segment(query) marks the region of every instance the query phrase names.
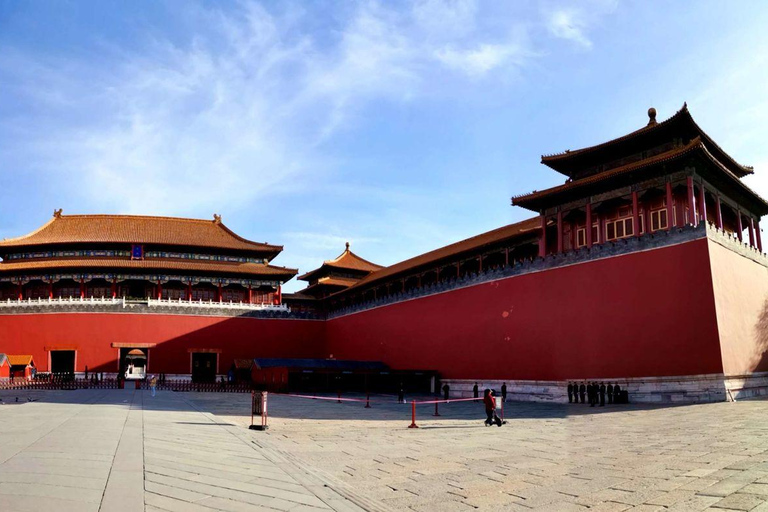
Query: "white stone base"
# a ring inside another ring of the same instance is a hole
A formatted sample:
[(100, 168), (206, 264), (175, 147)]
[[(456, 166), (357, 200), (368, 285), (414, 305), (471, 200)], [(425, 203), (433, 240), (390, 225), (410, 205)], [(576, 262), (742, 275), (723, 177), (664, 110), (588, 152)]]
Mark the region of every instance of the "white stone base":
[[(768, 396), (768, 372), (737, 376), (725, 376), (721, 374), (708, 374), (684, 376), (651, 377), (623, 379), (592, 377), (584, 379), (574, 379), (577, 383), (594, 381), (608, 383), (617, 383), (628, 392), (630, 403), (657, 403), (661, 404), (680, 403), (698, 403), (730, 401), (759, 396)], [(567, 391), (568, 381), (496, 380), (448, 379), (441, 381), (450, 385), (450, 396), (456, 398), (473, 398), (473, 386), (477, 382), (481, 398), (485, 388), (492, 388), (500, 397), (502, 384), (507, 383), (507, 401), (568, 402)]]

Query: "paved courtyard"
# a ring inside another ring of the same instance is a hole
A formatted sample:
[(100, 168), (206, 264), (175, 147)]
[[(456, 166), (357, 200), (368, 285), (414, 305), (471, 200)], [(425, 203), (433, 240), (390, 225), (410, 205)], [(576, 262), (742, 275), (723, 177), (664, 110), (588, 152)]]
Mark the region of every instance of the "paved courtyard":
[(249, 431), (249, 395), (160, 392), (154, 399), (142, 391), (83, 391), (0, 392), (5, 404), (0, 406), (0, 510), (240, 511), (245, 510), (375, 510), (455, 511), (538, 510), (568, 511), (741, 510), (768, 511), (768, 400), (672, 407), (612, 406), (592, 409), (582, 405), (508, 403), (505, 412), (509, 423), (501, 428), (482, 426), (482, 405), (469, 402), (441, 406), (439, 419), (432, 417), (433, 406), (418, 407), (419, 429), (410, 429), (410, 404), (394, 404), (391, 397), (375, 397), (372, 409), (364, 409), (361, 403), (342, 403), (270, 396), (270, 431)]

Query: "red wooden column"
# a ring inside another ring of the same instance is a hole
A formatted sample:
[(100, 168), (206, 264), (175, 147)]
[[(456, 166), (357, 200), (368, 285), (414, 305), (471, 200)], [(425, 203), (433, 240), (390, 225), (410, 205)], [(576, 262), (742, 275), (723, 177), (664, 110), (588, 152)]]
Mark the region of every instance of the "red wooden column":
[[(460, 263), (457, 263), (456, 266), (456, 278), (459, 278), (460, 276)], [(404, 288), (404, 282), (403, 284), (403, 290)]]
[(187, 288), (187, 299), (190, 301), (192, 301), (192, 282), (191, 279), (188, 283)]
[(700, 199), (699, 203), (700, 203), (699, 209), (700, 215), (700, 221), (706, 223), (707, 221), (707, 213), (705, 195), (705, 189), (702, 181), (700, 188)]
[(111, 290), (112, 298), (115, 299), (117, 295), (116, 282), (116, 280), (113, 280), (111, 284)]
[(559, 254), (563, 252), (563, 226), (562, 211), (559, 210), (557, 214), (557, 253)]
[(718, 229), (722, 230), (723, 228), (722, 221), (721, 202), (719, 194), (716, 197), (716, 225)]
[(217, 293), (217, 299), (220, 303), (221, 302), (223, 298), (222, 289), (222, 284), (220, 283), (218, 284)]
[(542, 258), (546, 256), (546, 217), (542, 214), (540, 218), (541, 220), (541, 227), (542, 231), (541, 236), (539, 242), (539, 257)]
[(696, 207), (694, 198), (694, 194), (693, 179), (690, 175), (687, 179), (687, 193), (688, 199), (689, 217), (689, 221), (692, 226), (697, 226), (697, 222)]
[(588, 249), (592, 247), (593, 240), (592, 239), (592, 215), (591, 202), (587, 202), (586, 207), (586, 219), (585, 234), (586, 246)]
[(53, 281), (50, 281), (49, 284), (49, 299), (53, 299)]
[(673, 216), (673, 199), (672, 186), (671, 182), (666, 182), (666, 199), (667, 221), (667, 230), (670, 231), (673, 225), (677, 223)]
[(633, 221), (633, 232), (635, 237), (639, 237), (640, 235), (639, 207), (638, 202), (638, 198), (637, 191), (633, 191), (632, 194)]
[(743, 241), (743, 230), (742, 219), (740, 210), (737, 210), (737, 232), (738, 238), (740, 242)]
[(248, 302), (249, 304), (253, 304), (253, 293), (252, 286), (253, 285), (249, 284), (248, 291)]
[(20, 280), (18, 286), (18, 297), (19, 301), (23, 300), (23, 285)]
[(763, 252), (762, 248), (761, 237), (760, 231), (759, 220), (756, 220), (754, 225), (755, 227), (755, 232), (757, 247), (760, 253), (762, 253)]
[[(509, 265), (509, 248), (505, 248), (505, 266), (508, 267)], [(438, 270), (438, 282), (439, 280), (439, 268)]]
[[(479, 258), (479, 272), (481, 273), (483, 270), (483, 255), (480, 255)], [(421, 287), (421, 274), (419, 277), (419, 287)]]
[(749, 236), (749, 241), (750, 247), (755, 247), (754, 225), (754, 220), (750, 215), (749, 220), (748, 228)]
[(85, 279), (81, 278), (80, 283), (80, 298), (83, 299), (85, 298), (85, 285), (84, 280)]

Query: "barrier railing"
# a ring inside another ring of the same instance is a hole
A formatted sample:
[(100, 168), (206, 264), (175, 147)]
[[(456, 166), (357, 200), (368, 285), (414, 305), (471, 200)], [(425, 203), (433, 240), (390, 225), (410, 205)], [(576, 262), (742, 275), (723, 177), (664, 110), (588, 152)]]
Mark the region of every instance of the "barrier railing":
[[(351, 402), (352, 403), (365, 403), (364, 408), (371, 408), (372, 403), (388, 404), (403, 403), (395, 400), (371, 400), (368, 393), (365, 398), (343, 398), (339, 392), (336, 396), (307, 395), (292, 393), (271, 393), (272, 395), (311, 400), (316, 400), (339, 403)], [(446, 404), (462, 402), (482, 402), (482, 398), (462, 398), (458, 399), (424, 400), (411, 400), (411, 422), (408, 428), (419, 428), (416, 422), (416, 406), (423, 405), (434, 404), (435, 407), (432, 416), (439, 417), (439, 404)], [(504, 416), (503, 401), (500, 397), (496, 397), (497, 410), (500, 410), (500, 419), (504, 422)]]
[(0, 301), (0, 307), (31, 307), (79, 305), (120, 305), (125, 306), (125, 298), (88, 297), (84, 298), (76, 297), (70, 297), (66, 298), (60, 297), (59, 298), (15, 299), (8, 299), (4, 301)]
[(21, 378), (16, 378), (12, 380), (8, 379), (0, 382), (0, 390), (49, 390), (92, 389), (118, 389), (120, 385), (118, 380), (113, 378), (95, 381), (78, 378), (78, 379), (59, 378), (39, 379), (28, 380)]
[[(411, 403), (411, 423), (407, 428), (419, 428), (416, 422), (416, 406), (418, 405), (435, 404), (435, 411), (432, 416), (440, 416), (438, 408), (438, 404), (442, 403), (446, 404), (456, 402), (480, 402), (481, 398), (467, 398), (463, 399), (453, 399), (413, 401)], [(503, 401), (497, 399), (497, 405), (499, 402), (503, 404)], [(503, 420), (503, 405), (502, 406), (502, 422)]]
[(149, 307), (207, 308), (212, 309), (247, 310), (261, 310), (281, 312), (290, 312), (290, 308), (284, 304), (249, 303), (228, 301), (168, 299), (134, 299), (103, 297), (57, 297), (59, 298), (13, 299), (8, 298), (4, 301), (0, 301), (0, 308), (21, 307), (51, 307), (92, 305), (93, 306), (121, 306), (125, 308), (127, 304), (145, 304)]
[(289, 312), (290, 310), (287, 305), (283, 304), (278, 305), (262, 303), (252, 303), (225, 301), (215, 301), (211, 300), (207, 301), (198, 300), (166, 299), (158, 299), (148, 298), (147, 303), (149, 307), (171, 306), (183, 308), (187, 307), (192, 308), (240, 309), (247, 310), (264, 310)]
[[(111, 378), (100, 379), (75, 377), (48, 375), (41, 379), (26, 380), (20, 377), (12, 380), (8, 379), (0, 381), (0, 390), (62, 390), (85, 389), (119, 389), (124, 388), (149, 389), (149, 384), (147, 380), (130, 380)], [(235, 383), (226, 383), (216, 382), (198, 383), (188, 380), (175, 379), (171, 380), (158, 381), (157, 389), (178, 392), (212, 392), (245, 393), (253, 391), (253, 385), (247, 382)]]

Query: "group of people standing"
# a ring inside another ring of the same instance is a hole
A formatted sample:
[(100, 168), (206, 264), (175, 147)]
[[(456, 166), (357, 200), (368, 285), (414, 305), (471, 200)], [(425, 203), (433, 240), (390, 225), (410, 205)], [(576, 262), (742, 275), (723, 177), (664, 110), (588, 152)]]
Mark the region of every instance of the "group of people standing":
[(599, 382), (593, 381), (588, 383), (585, 381), (580, 384), (574, 381), (568, 383), (567, 390), (569, 403), (586, 403), (588, 399), (591, 408), (598, 404), (604, 407), (607, 395), (609, 404), (620, 403), (622, 390), (620, 385), (609, 382), (607, 386), (604, 382)]

